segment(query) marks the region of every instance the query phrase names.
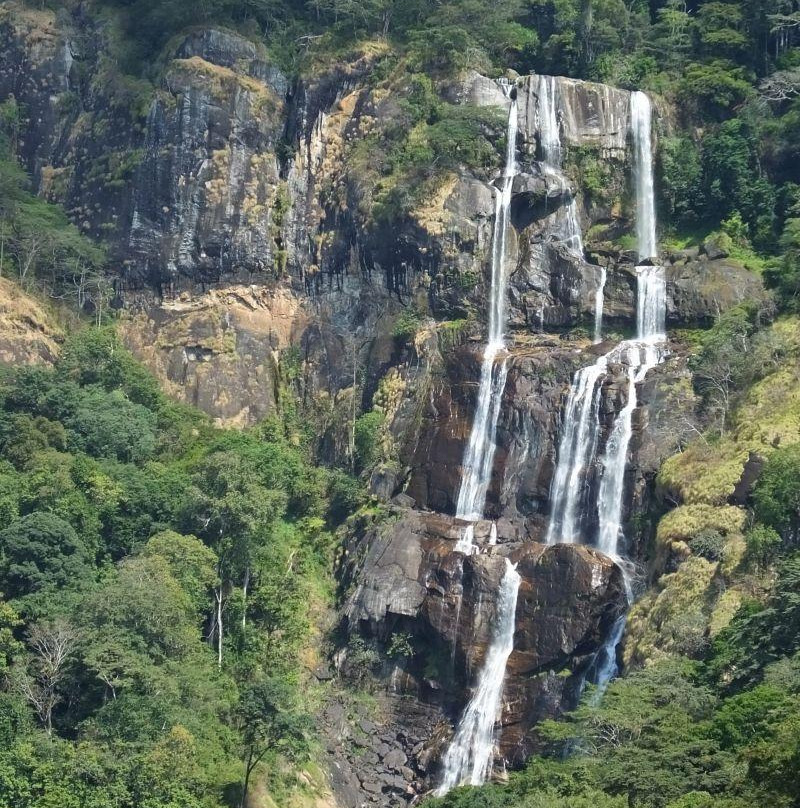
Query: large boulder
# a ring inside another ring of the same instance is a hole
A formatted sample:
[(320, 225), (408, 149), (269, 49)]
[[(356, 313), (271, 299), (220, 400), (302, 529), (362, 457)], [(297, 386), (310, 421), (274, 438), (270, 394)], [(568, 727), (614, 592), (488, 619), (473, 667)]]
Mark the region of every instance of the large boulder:
[(666, 266), (667, 290), (667, 316), (669, 324), (709, 325), (722, 313), (745, 301), (765, 300), (765, 292), (761, 279), (734, 259), (725, 257), (712, 258), (707, 255), (693, 257), (676, 257), (676, 262)]

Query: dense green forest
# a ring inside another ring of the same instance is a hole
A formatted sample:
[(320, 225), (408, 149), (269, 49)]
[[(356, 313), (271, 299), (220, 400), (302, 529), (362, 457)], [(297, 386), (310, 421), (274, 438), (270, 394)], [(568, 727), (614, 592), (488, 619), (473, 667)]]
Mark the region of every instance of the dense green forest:
[[(54, 367), (5, 367), (0, 375), (0, 722), (0, 808), (210, 808), (242, 804), (254, 771), (280, 804), (316, 753), (312, 714), (317, 696), (307, 674), (319, 653), (319, 616), (332, 602), (336, 528), (362, 504), (363, 480), (314, 465), (307, 425), (284, 395), (280, 416), (245, 431), (219, 430), (204, 415), (170, 401), (115, 337), (105, 250), (81, 234), (60, 209), (35, 197), (15, 155), (24, 111), (10, 101), (0, 105), (0, 273), (92, 315), (93, 321), (73, 330)], [(658, 144), (658, 183), (664, 246), (696, 244), (712, 233), (774, 290), (774, 305), (738, 308), (705, 332), (688, 334), (698, 394), (719, 440), (747, 411), (747, 392), (784, 362), (797, 362), (796, 344), (783, 336), (800, 310), (800, 7), (797, 0), (632, 0), (444, 0), (435, 4), (420, 0), (92, 0), (85, 11), (114, 27), (119, 68), (140, 80), (156, 82), (170, 41), (188, 27), (211, 23), (230, 27), (261, 43), (291, 77), (318, 74), (379, 42), (373, 81), (403, 74), (405, 125), (378, 132), (369, 158), (413, 188), (454, 164), (493, 167), (503, 150), (496, 118), (465, 113), (438, 97), (439, 82), (467, 68), (498, 76), (509, 70), (567, 75), (650, 91), (675, 111)], [(800, 799), (800, 452), (795, 444), (772, 453), (754, 492), (740, 574), (752, 578), (754, 594), (708, 646), (662, 658), (612, 683), (599, 707), (586, 700), (567, 720), (542, 727), (543, 753), (504, 784), (455, 791), (437, 803), (451, 808), (617, 808), (796, 806)], [(712, 528), (692, 538), (697, 555), (718, 558), (724, 537)], [(379, 199), (375, 216), (390, 219), (404, 208), (396, 198)], [(362, 419), (364, 457), (373, 438)]]
[(245, 778), (258, 763), (269, 763), (270, 789), (279, 796), (285, 780), (294, 783), (289, 765), (306, 761), (313, 743), (308, 685), (301, 696), (301, 660), (309, 651), (315, 615), (330, 599), (333, 540), (329, 529), (356, 504), (357, 489), (342, 476), (311, 467), (300, 430), (287, 418), (242, 433), (214, 429), (201, 414), (169, 402), (108, 328), (85, 328), (68, 341), (55, 368), (5, 368), (0, 381), (0, 591), (0, 671), (7, 684), (0, 696), (0, 805), (16, 808), (27, 806), (203, 806), (237, 804)]

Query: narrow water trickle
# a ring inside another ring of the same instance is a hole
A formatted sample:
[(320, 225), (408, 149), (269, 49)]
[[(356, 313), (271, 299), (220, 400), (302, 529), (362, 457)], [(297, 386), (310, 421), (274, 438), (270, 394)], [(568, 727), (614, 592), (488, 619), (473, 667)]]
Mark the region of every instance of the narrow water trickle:
[(506, 568), (499, 587), (494, 635), (486, 653), (486, 657), (477, 681), (474, 693), (462, 716), (450, 745), (443, 759), (443, 774), (442, 781), (435, 794), (441, 796), (461, 784), (480, 785), (485, 782), (491, 771), (494, 757), (494, 727), (500, 712), (506, 663), (513, 649), (517, 598), (521, 579), (514, 565), (506, 558)]
[(600, 267), (600, 277), (595, 294), (595, 313), (593, 342), (598, 345), (602, 340), (602, 332), (605, 286), (607, 278), (607, 272), (605, 267)]
[[(566, 191), (568, 186), (567, 179), (562, 170), (563, 147), (561, 143), (558, 104), (557, 82), (555, 77), (540, 75), (538, 79), (538, 121), (539, 143), (542, 159), (542, 167), (545, 174), (555, 179), (559, 184), (562, 190)], [(569, 202), (565, 207), (562, 219), (558, 228), (558, 236), (575, 256), (583, 260), (584, 249), (576, 199), (570, 193)]]

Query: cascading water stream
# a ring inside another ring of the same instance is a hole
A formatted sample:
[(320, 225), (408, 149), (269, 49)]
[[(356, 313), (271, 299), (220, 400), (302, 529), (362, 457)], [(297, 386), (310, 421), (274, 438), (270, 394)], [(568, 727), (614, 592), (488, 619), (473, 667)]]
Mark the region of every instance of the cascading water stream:
[[(563, 151), (560, 136), (556, 77), (540, 75), (538, 81), (538, 121), (539, 141), (542, 158), (542, 168), (546, 174), (556, 179), (563, 190), (567, 191), (567, 182), (562, 170)], [(576, 200), (571, 194), (565, 209), (559, 235), (572, 253), (583, 261), (584, 250)]]
[(652, 156), (651, 123), (652, 112), (650, 98), (644, 92), (636, 91), (631, 93), (630, 104), (631, 126), (634, 148), (634, 169), (636, 208), (637, 247), (640, 261), (654, 258), (657, 254), (654, 183)]
[[(556, 469), (551, 490), (551, 516), (547, 534), (547, 543), (587, 541), (582, 524), (588, 492), (587, 476), (595, 466), (600, 427), (598, 418), (602, 381), (610, 363), (624, 364), (627, 376), (627, 399), (612, 425), (599, 466), (599, 480), (596, 503), (598, 530), (596, 546), (622, 569), (628, 603), (632, 601), (633, 594), (628, 562), (620, 553), (625, 475), (628, 451), (633, 429), (633, 414), (637, 406), (637, 386), (663, 358), (662, 344), (665, 339), (666, 290), (663, 267), (651, 265), (637, 266), (637, 337), (621, 343), (610, 352), (576, 373), (567, 401)], [(637, 249), (640, 261), (650, 261), (657, 256), (657, 249), (651, 133), (651, 106), (647, 94), (636, 92), (630, 95), (631, 131), (634, 149), (634, 178), (636, 197)], [(599, 701), (608, 683), (617, 673), (616, 650), (625, 630), (624, 614), (614, 624), (595, 661), (594, 677), (597, 687), (594, 698)], [(595, 342), (601, 338), (602, 313), (596, 311)], [(603, 271), (597, 295), (602, 295), (606, 277)]]
[[(599, 438), (600, 424), (597, 415), (599, 409), (600, 383), (610, 362), (627, 365), (628, 387), (627, 403), (615, 418), (600, 466), (601, 473), (597, 503), (599, 521), (598, 548), (613, 558), (618, 558), (618, 541), (620, 530), (625, 467), (632, 428), (632, 415), (637, 405), (636, 386), (660, 359), (659, 344), (664, 340), (665, 289), (663, 269), (655, 266), (637, 266), (637, 338), (620, 344), (593, 364), (578, 371), (572, 384), (566, 405), (557, 465), (551, 490), (551, 517), (547, 534), (547, 543), (573, 542), (583, 540), (581, 503), (586, 494), (586, 476), (594, 464)], [(638, 251), (641, 259), (653, 257), (656, 249), (655, 222), (650, 134), (650, 100), (644, 93), (631, 93), (631, 124), (634, 148)], [(638, 198), (642, 193), (651, 196), (643, 202)], [(638, 214), (646, 217), (643, 224), (639, 221)]]
[(558, 461), (551, 489), (551, 515), (545, 540), (548, 544), (581, 542), (582, 536), (581, 526), (583, 511), (581, 507), (586, 493), (584, 477), (594, 457), (600, 431), (599, 410), (602, 389), (598, 382), (605, 374), (607, 367), (607, 356), (601, 356), (594, 364), (578, 370), (572, 383), (566, 405), (558, 454)]
[[(632, 430), (632, 415), (637, 405), (636, 386), (661, 358), (659, 344), (664, 338), (664, 270), (655, 266), (637, 267), (637, 339), (623, 342), (592, 365), (577, 372), (568, 399), (551, 497), (552, 513), (547, 535), (548, 543), (584, 540), (581, 523), (585, 511), (586, 473), (595, 461), (600, 434), (599, 413), (604, 378), (610, 361), (627, 365), (628, 399), (613, 424), (600, 465), (601, 474), (597, 502), (599, 522), (598, 546), (615, 560), (622, 561), (618, 553), (625, 469)], [(482, 518), (494, 454), (497, 419), (507, 371), (505, 359), (495, 368), (497, 356), (505, 350), (504, 335), (507, 275), (505, 256), (512, 183), (515, 173), (516, 101), (511, 89), (505, 172), (497, 197), (493, 243), (489, 338), (484, 354), (476, 413), (464, 462), (464, 475), (458, 497), (457, 516), (470, 521)], [(494, 728), (500, 712), (506, 664), (513, 649), (516, 605), (521, 577), (508, 559), (499, 590), (494, 630), (472, 698), (465, 709), (443, 761), (443, 779), (435, 794), (441, 796), (459, 784), (481, 785), (491, 772), (494, 754)], [(656, 253), (649, 98), (636, 92), (631, 96), (631, 127), (633, 132), (637, 205), (637, 235), (640, 260), (652, 259)], [(553, 78), (540, 76), (539, 91), (540, 143), (547, 169), (560, 176), (560, 144)], [(596, 700), (617, 672), (616, 650), (624, 632), (625, 616), (616, 620), (605, 644), (598, 653), (595, 666)], [(566, 213), (566, 243), (574, 250), (573, 231), (581, 238), (573, 199)], [(466, 527), (456, 549), (473, 552), (473, 525)], [(595, 338), (599, 341), (603, 308), (596, 315)], [(621, 563), (630, 602), (631, 588), (625, 565)], [(604, 272), (595, 299), (602, 305)]]
[[(507, 376), (507, 362), (504, 355), (498, 363), (497, 358), (505, 352), (506, 301), (508, 277), (506, 256), (513, 180), (517, 172), (515, 153), (518, 122), (517, 113), (516, 88), (506, 85), (505, 90), (510, 99), (505, 166), (500, 186), (496, 194), (492, 252), (489, 332), (482, 363), (476, 410), (463, 463), (463, 474), (456, 507), (456, 517), (473, 522), (482, 518), (496, 447), (495, 440), (501, 402)], [(471, 537), (469, 545), (456, 548), (466, 552), (472, 546)], [(460, 545), (465, 542), (462, 534)]]
[[(547, 544), (581, 541), (581, 526), (586, 494), (585, 475), (594, 459), (599, 436), (599, 408), (601, 391), (598, 382), (605, 374), (608, 357), (600, 357), (594, 365), (579, 370), (572, 383), (565, 411), (563, 428), (558, 453), (558, 462), (551, 491), (551, 516), (546, 536)], [(552, 76), (540, 76), (538, 82), (538, 122), (540, 147), (544, 161), (545, 171), (565, 182), (561, 170), (562, 151), (557, 111), (556, 84)], [(575, 200), (573, 196), (567, 208), (565, 240), (573, 252), (583, 257), (583, 247)], [(595, 341), (599, 342), (601, 338), (605, 272), (603, 268), (595, 297)]]
[[(508, 120), (506, 160), (501, 185), (496, 195), (496, 213), (493, 233), (492, 272), (488, 342), (485, 348), (475, 416), (463, 464), (464, 472), (457, 502), (456, 517), (472, 522), (482, 519), (495, 451), (496, 428), (507, 375), (507, 362), (504, 356), (495, 368), (497, 356), (505, 351), (506, 299), (508, 275), (506, 251), (513, 180), (517, 172), (515, 155), (518, 120), (515, 87), (506, 85), (505, 90), (511, 101)], [(506, 568), (499, 587), (493, 633), (473, 694), (461, 718), (451, 743), (443, 759), (443, 779), (436, 793), (442, 795), (461, 783), (482, 784), (491, 770), (494, 753), (494, 727), (500, 711), (507, 660), (513, 649), (516, 606), (520, 577), (514, 565), (506, 558)], [(463, 530), (454, 550), (468, 554), (475, 552), (474, 525), (469, 524)], [(493, 522), (488, 544), (497, 544), (497, 528)]]
[(599, 524), (597, 548), (616, 561), (620, 558), (618, 543), (622, 530), (622, 505), (628, 448), (632, 434), (632, 416), (637, 406), (637, 384), (643, 381), (648, 372), (660, 362), (662, 353), (660, 343), (664, 341), (665, 287), (663, 268), (654, 266), (637, 267), (637, 339), (622, 343), (617, 350), (621, 352), (620, 359), (627, 365), (628, 385), (626, 404), (617, 415), (607, 442), (601, 465), (602, 470), (597, 503)]
[[(617, 562), (623, 574), (628, 603), (632, 602), (633, 594), (628, 561), (621, 555), (619, 544), (622, 533), (622, 505), (628, 448), (632, 434), (632, 416), (637, 404), (637, 385), (663, 358), (662, 344), (665, 340), (666, 288), (663, 268), (655, 265), (637, 266), (637, 338), (624, 348), (628, 353), (628, 395), (626, 404), (619, 413), (611, 430), (602, 464), (602, 471), (597, 502), (599, 525), (598, 548)], [(634, 147), (634, 173), (636, 196), (637, 249), (640, 261), (649, 261), (657, 256), (657, 247), (651, 131), (651, 104), (648, 95), (635, 91), (630, 97), (631, 129)], [(625, 615), (617, 620), (599, 653), (595, 674), (596, 690), (592, 700), (598, 703), (609, 683), (617, 673), (617, 648), (624, 633)]]
[(485, 660), (477, 681), (474, 693), (462, 716), (450, 745), (443, 759), (443, 779), (435, 794), (441, 797), (454, 787), (462, 784), (481, 785), (491, 772), (494, 755), (494, 727), (500, 711), (506, 663), (513, 649), (517, 598), (521, 579), (514, 565), (506, 558), (506, 567), (498, 592), (496, 621), (492, 640), (487, 650)]

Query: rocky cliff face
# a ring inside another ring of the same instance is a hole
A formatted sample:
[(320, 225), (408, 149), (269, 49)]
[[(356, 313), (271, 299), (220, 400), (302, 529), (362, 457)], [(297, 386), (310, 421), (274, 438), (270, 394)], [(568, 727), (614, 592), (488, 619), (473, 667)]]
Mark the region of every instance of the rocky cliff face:
[[(543, 547), (563, 406), (574, 371), (608, 348), (589, 341), (598, 284), (605, 269), (604, 332), (617, 340), (633, 330), (636, 256), (619, 246), (631, 223), (627, 202), (630, 171), (627, 91), (569, 79), (554, 80), (565, 174), (557, 178), (543, 167), (538, 77), (517, 78), (520, 172), (514, 183), (511, 209), (508, 378), (503, 397), (487, 515), (496, 521), (498, 544), (471, 558), (453, 551), (459, 526), (452, 520), (474, 408), (485, 328), (496, 176), (464, 167), (448, 172), (436, 189), (386, 229), (371, 217), (372, 190), (380, 178), (369, 165), (371, 139), (380, 123), (397, 115), (404, 84), (369, 79), (378, 51), (369, 51), (312, 78), (290, 82), (254, 44), (228, 31), (196, 30), (174, 46), (156, 87), (121, 76), (113, 66), (108, 32), (87, 19), (27, 10), (7, 2), (0, 11), (0, 99), (12, 94), (27, 110), (19, 151), (40, 193), (63, 204), (82, 230), (108, 241), (118, 269), (115, 280), (125, 340), (178, 397), (195, 404), (223, 423), (247, 425), (279, 410), (282, 394), (293, 394), (319, 434), (318, 452), (322, 461), (342, 460), (348, 445), (350, 412), (375, 409), (381, 416), (379, 461), (369, 476), (373, 492), (395, 509), (391, 520), (354, 531), (342, 568), (344, 645), (337, 658), (342, 676), (354, 675), (347, 643), (358, 637), (385, 655), (376, 675), (390, 703), (378, 748), (332, 755), (333, 780), (345, 805), (406, 800), (429, 789), (442, 750), (485, 652), (504, 557), (515, 561), (523, 578), (499, 740), (502, 755), (513, 765), (536, 744), (535, 722), (573, 702), (602, 640), (625, 605), (619, 570), (589, 547)], [(626, 479), (625, 514), (645, 512), (657, 468), (693, 428), (695, 404), (684, 354), (673, 344), (670, 358), (649, 375), (640, 390)], [(728, 256), (707, 249), (666, 255), (669, 325), (705, 323), (727, 308), (761, 293), (756, 280)], [(450, 102), (507, 108), (506, 96), (495, 82), (474, 72), (439, 89)], [(624, 369), (612, 367), (603, 387), (601, 443), (628, 395)], [(572, 199), (587, 247), (582, 256), (567, 247), (562, 235)], [(646, 521), (627, 519), (628, 553), (643, 558)], [(411, 655), (387, 656), (394, 636), (409, 637)], [(412, 312), (412, 333), (397, 323)]]
[[(358, 756), (348, 757), (343, 782), (379, 785), (382, 794), (408, 798), (427, 792), (438, 773), (438, 761), (449, 740), (473, 682), (482, 665), (495, 625), (499, 584), (509, 557), (522, 577), (515, 619), (514, 649), (508, 662), (497, 748), (510, 765), (522, 764), (536, 744), (535, 724), (575, 703), (595, 659), (597, 650), (626, 606), (621, 571), (607, 558), (585, 545), (549, 546), (500, 535), (500, 544), (490, 546), (490, 521), (475, 525), (476, 540), (486, 551), (469, 557), (453, 550), (464, 524), (439, 514), (396, 508), (388, 519), (364, 531), (348, 545), (341, 579), (350, 587), (343, 611), (347, 630), (388, 654), (379, 674), (389, 682), (384, 704), (387, 725), (406, 729), (381, 741), (384, 757), (365, 766)], [(388, 754), (401, 755), (408, 777), (383, 782), (379, 764)], [(344, 675), (354, 675), (358, 660), (347, 648), (337, 658)], [(357, 787), (351, 794), (351, 805), (361, 804)]]

